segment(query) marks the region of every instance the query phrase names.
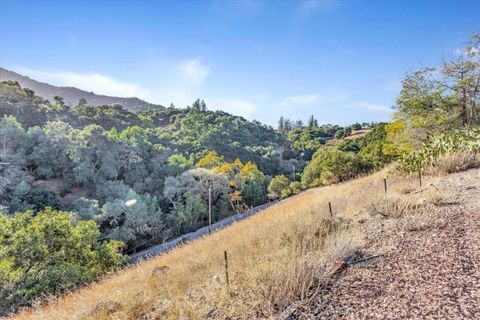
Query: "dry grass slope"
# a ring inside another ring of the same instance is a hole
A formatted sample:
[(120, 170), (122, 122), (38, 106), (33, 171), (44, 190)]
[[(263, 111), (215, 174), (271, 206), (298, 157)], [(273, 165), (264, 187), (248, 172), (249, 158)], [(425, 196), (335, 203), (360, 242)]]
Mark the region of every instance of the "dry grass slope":
[[(371, 212), (369, 220), (359, 224), (363, 230), (365, 244), (356, 255), (360, 259), (364, 257), (373, 257), (373, 259), (356, 261), (348, 260), (350, 266), (336, 273), (323, 287), (314, 300), (297, 308), (290, 314), (289, 319), (460, 319), (480, 319), (480, 246), (480, 168), (450, 175), (430, 178), (424, 188), (411, 191), (402, 196), (396, 195), (388, 197), (381, 208), (398, 213), (387, 217)], [(404, 206), (399, 206), (397, 197), (414, 209), (403, 210)]]
[[(395, 215), (405, 214), (413, 205), (392, 200), (419, 184), (414, 177), (402, 177), (392, 173), (392, 168), (342, 184), (310, 190), (282, 202), (247, 220), (238, 223), (210, 236), (185, 245), (170, 253), (139, 264), (39, 308), (25, 311), (13, 318), (18, 320), (31, 319), (190, 319), (223, 318), (247, 319), (272, 317), (284, 311), (293, 303), (312, 298), (324, 280), (337, 270), (346, 258), (361, 244), (362, 239), (353, 224), (348, 222), (354, 216), (358, 219), (360, 209), (374, 207), (380, 213), (396, 208)], [(225, 249), (229, 253), (230, 287), (226, 287), (223, 255)], [(383, 181), (384, 176), (388, 176), (388, 196), (385, 200)], [(328, 202), (332, 203), (334, 214), (333, 220), (328, 211)]]

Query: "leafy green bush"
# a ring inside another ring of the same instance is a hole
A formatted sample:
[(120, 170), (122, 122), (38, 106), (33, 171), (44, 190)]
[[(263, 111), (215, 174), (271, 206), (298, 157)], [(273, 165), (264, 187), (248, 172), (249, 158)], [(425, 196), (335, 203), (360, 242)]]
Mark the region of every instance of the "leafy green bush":
[(362, 129), (362, 125), (360, 123), (356, 123), (350, 126), (352, 130), (360, 130)]
[(329, 132), (327, 127), (306, 127), (308, 128), (297, 129), (287, 132), (287, 138), (292, 144), (295, 149), (300, 150), (305, 153), (305, 159), (309, 160), (317, 149), (326, 143), (325, 138), (329, 136)]
[(339, 129), (341, 130), (336, 131), (334, 137), (337, 139), (341, 139), (345, 137), (346, 135), (344, 129)]
[(292, 191), (295, 195), (296, 194), (302, 191), (302, 186), (300, 181), (294, 181), (290, 183), (289, 187)]
[(345, 152), (331, 148), (320, 148), (314, 155), (312, 159), (308, 164), (303, 172), (301, 181), (303, 189), (304, 188), (314, 187), (322, 185), (327, 185), (338, 182), (347, 180), (367, 171), (371, 168), (358, 156), (354, 154)]
[(282, 198), (286, 198), (290, 196), (293, 192), (291, 188), (289, 186), (281, 190), (280, 197)]
[(54, 194), (47, 190), (36, 187), (31, 188), (24, 180), (16, 186), (9, 204), (9, 212), (11, 213), (22, 212), (28, 210), (32, 210), (36, 212), (40, 211), (47, 207), (51, 207), (55, 209), (60, 209), (61, 205), (57, 200)]
[(356, 139), (346, 139), (344, 140), (343, 140), (336, 146), (338, 150), (345, 152), (354, 152), (356, 153), (360, 151), (360, 147), (357, 142)]
[[(283, 175), (278, 175), (278, 176), (273, 177), (268, 186), (268, 191), (271, 195), (272, 198), (277, 198), (280, 196), (285, 197), (283, 196), (289, 194), (288, 193), (287, 191), (283, 192), (282, 196), (282, 191), (288, 188), (289, 186), (289, 179)], [(291, 194), (291, 189), (290, 192)]]
[(117, 241), (99, 242), (100, 232), (94, 221), (79, 221), (75, 223), (72, 214), (65, 212), (48, 209), (35, 215), (31, 210), (11, 216), (0, 214), (0, 314), (12, 311), (19, 307), (24, 306), (40, 295), (55, 295), (92, 281), (121, 265), (126, 261), (119, 251), (123, 244)]
[(400, 162), (405, 170), (408, 172), (413, 172), (421, 170), (429, 166), (435, 166), (435, 165), (440, 156), (451, 155), (457, 153), (467, 153), (476, 154), (480, 152), (480, 128), (471, 128), (466, 130), (455, 130), (450, 132), (428, 137), (422, 148), (401, 157)]
[(360, 149), (359, 154), (363, 160), (371, 165), (375, 169), (380, 169), (386, 164), (392, 161), (394, 157), (384, 154), (384, 147), (386, 143), (386, 138), (387, 134), (385, 129), (386, 125), (385, 123), (379, 123), (374, 125), (373, 126), (373, 130), (371, 131), (365, 136), (356, 140)]

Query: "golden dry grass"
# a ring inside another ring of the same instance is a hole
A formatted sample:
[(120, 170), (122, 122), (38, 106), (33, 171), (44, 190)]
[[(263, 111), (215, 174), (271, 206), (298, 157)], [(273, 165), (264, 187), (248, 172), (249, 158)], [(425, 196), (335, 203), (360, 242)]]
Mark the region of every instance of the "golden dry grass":
[[(333, 272), (340, 262), (355, 249), (359, 238), (354, 229), (341, 226), (338, 221), (349, 218), (372, 202), (384, 197), (383, 177), (389, 173), (387, 169), (375, 174), (337, 185), (309, 190), (279, 203), (248, 219), (235, 224), (212, 235), (185, 245), (165, 255), (146, 261), (115, 274), (108, 278), (65, 296), (45, 306), (22, 312), (13, 318), (18, 320), (31, 319), (185, 319), (230, 318), (240, 319), (269, 318), (282, 311), (292, 303), (312, 296), (312, 289)], [(388, 179), (389, 194), (395, 194), (416, 183), (415, 178), (392, 175)], [(225, 249), (229, 252), (230, 288), (226, 288), (223, 254)], [(328, 211), (328, 202), (332, 203), (335, 218), (331, 220)]]
[(375, 200), (369, 205), (367, 210), (373, 215), (378, 214), (386, 218), (399, 218), (409, 213), (414, 212), (419, 208), (420, 204), (414, 198), (395, 194), (379, 198)]
[(357, 138), (366, 136), (368, 133), (372, 131), (372, 129), (363, 129), (359, 130), (353, 130), (350, 136), (344, 138), (347, 139), (355, 139)]
[(468, 153), (456, 153), (447, 155), (441, 157), (436, 161), (435, 166), (431, 166), (426, 169), (424, 173), (431, 175), (446, 175), (452, 173), (458, 172), (465, 171), (469, 169), (476, 168), (480, 167), (480, 155), (476, 154)]

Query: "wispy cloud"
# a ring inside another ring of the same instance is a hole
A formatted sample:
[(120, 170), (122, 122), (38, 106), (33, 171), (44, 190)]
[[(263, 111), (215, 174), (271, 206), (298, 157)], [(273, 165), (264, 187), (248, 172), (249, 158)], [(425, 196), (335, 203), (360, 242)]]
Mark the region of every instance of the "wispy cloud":
[(91, 91), (100, 94), (122, 97), (143, 97), (149, 95), (149, 90), (134, 83), (119, 81), (111, 77), (97, 73), (78, 73), (69, 71), (65, 72), (44, 71), (31, 69), (23, 66), (20, 66), (14, 69), (16, 72), (47, 83), (58, 86), (69, 86), (78, 88), (87, 91)]
[(215, 110), (221, 110), (233, 114), (237, 115), (242, 116), (248, 119), (252, 119), (253, 116), (257, 110), (255, 105), (251, 102), (247, 100), (238, 98), (216, 99), (217, 98), (211, 99), (205, 99), (205, 100), (209, 108)]
[(325, 105), (331, 103), (340, 101), (345, 100), (346, 96), (343, 92), (331, 92), (330, 93), (316, 94), (308, 94), (304, 95), (292, 96), (286, 98), (279, 103), (279, 106), (283, 108), (300, 107), (305, 107)]
[(204, 64), (198, 59), (192, 59), (190, 60), (186, 60), (180, 63), (177, 68), (181, 75), (188, 81), (193, 84), (198, 84), (204, 81), (204, 80), (208, 75), (210, 71), (208, 66)]
[(164, 73), (168, 75), (164, 79), (160, 78), (154, 83), (150, 83), (148, 87), (129, 81), (122, 81), (114, 78), (108, 75), (97, 73), (80, 73), (72, 71), (53, 71), (37, 70), (22, 66), (18, 66), (12, 69), (17, 72), (43, 82), (58, 86), (67, 86), (79, 88), (79, 89), (105, 95), (121, 97), (137, 97), (152, 102), (166, 105), (172, 102), (179, 107), (183, 107), (191, 103), (195, 98), (195, 89), (204, 82), (210, 71), (208, 66), (202, 63), (200, 59), (196, 58), (177, 62), (165, 67)]
[(36, 80), (59, 86), (66, 86), (75, 87), (87, 91), (91, 91), (97, 94), (101, 94), (120, 97), (137, 97), (153, 103), (157, 103), (167, 105), (173, 102), (178, 107), (184, 107), (192, 103), (197, 97), (204, 98), (209, 108), (213, 110), (221, 110), (250, 119), (252, 119), (257, 110), (255, 105), (251, 101), (241, 98), (232, 97), (228, 98), (224, 98), (212, 97), (205, 93), (197, 90), (205, 80), (210, 71), (208, 67), (202, 63), (197, 59), (190, 59), (176, 64), (172, 64), (164, 70), (169, 74), (168, 80), (150, 84), (148, 88), (142, 86), (138, 84), (130, 82), (120, 81), (104, 74), (94, 73), (81, 73), (69, 71), (49, 71), (37, 70), (21, 66), (13, 68), (16, 72), (30, 77)]
[(280, 105), (285, 106), (297, 105), (298, 106), (308, 106), (316, 103), (320, 100), (319, 96), (311, 94), (307, 95), (294, 96), (288, 97), (280, 103)]
[(374, 111), (389, 112), (393, 112), (392, 108), (388, 106), (380, 104), (366, 103), (362, 102), (355, 105), (358, 107), (363, 108)]

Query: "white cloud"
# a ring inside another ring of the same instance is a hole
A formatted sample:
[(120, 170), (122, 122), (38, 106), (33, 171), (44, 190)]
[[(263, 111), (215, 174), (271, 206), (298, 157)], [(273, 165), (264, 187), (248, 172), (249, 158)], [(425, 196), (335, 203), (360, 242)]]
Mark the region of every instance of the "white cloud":
[[(67, 86), (79, 88), (79, 89), (109, 96), (126, 97), (137, 97), (152, 103), (156, 103), (164, 105), (168, 105), (172, 102), (179, 107), (184, 107), (192, 103), (196, 97), (203, 97), (203, 93), (195, 91), (202, 84), (209, 73), (209, 68), (198, 59), (191, 59), (176, 63), (172, 63), (164, 67), (163, 73), (165, 77), (156, 79), (156, 82), (150, 82), (148, 88), (136, 83), (117, 80), (107, 75), (96, 73), (80, 73), (69, 71), (47, 71), (31, 69), (20, 65), (13, 70), (19, 73), (30, 77), (36, 80), (48, 83), (57, 86)], [(242, 108), (246, 111), (246, 106)]]
[(206, 96), (205, 100), (209, 109), (216, 110), (221, 110), (250, 119), (252, 120), (257, 110), (255, 105), (251, 102), (245, 99), (239, 98), (208, 98), (209, 95), (202, 91), (200, 84), (204, 81), (209, 72), (209, 68), (201, 63), (198, 59), (192, 59), (176, 64), (171, 64), (165, 68), (168, 75), (165, 79), (160, 79), (155, 83), (150, 83), (148, 88), (135, 83), (120, 81), (106, 75), (97, 73), (80, 73), (69, 71), (58, 71), (60, 72), (36, 70), (21, 66), (14, 68), (14, 71), (32, 78), (36, 80), (59, 86), (69, 86), (78, 88), (87, 91), (91, 91), (97, 94), (101, 94), (120, 97), (137, 97), (152, 103), (157, 103), (167, 106), (172, 102), (178, 107), (182, 108), (190, 104), (198, 97), (202, 98)]
[(14, 69), (19, 73), (25, 75), (37, 80), (58, 86), (66, 86), (75, 87), (87, 91), (91, 91), (98, 94), (121, 97), (143, 97), (148, 96), (149, 90), (133, 83), (118, 81), (108, 76), (96, 73), (87, 73), (83, 74), (74, 72), (56, 72), (35, 70), (20, 66), (20, 67)]
[(196, 84), (202, 83), (209, 73), (209, 68), (198, 59), (187, 60), (182, 62), (178, 65), (178, 69), (183, 77), (191, 83)]
[(331, 103), (340, 101), (345, 100), (346, 96), (344, 93), (338, 92), (329, 92), (331, 93), (319, 94), (308, 94), (304, 95), (292, 96), (286, 98), (279, 103), (279, 106), (285, 109), (296, 107), (306, 107), (318, 105), (325, 105)]
[(243, 99), (233, 98), (229, 98), (227, 99), (205, 99), (205, 103), (206, 102), (209, 109), (217, 110), (221, 110), (232, 114), (242, 116), (248, 119), (252, 119), (252, 116), (256, 113), (256, 108), (254, 104), (249, 101)]
[(283, 101), (279, 104), (287, 106), (290, 105), (306, 106), (311, 105), (319, 101), (319, 97), (317, 95), (309, 94), (311, 95), (306, 95), (294, 96), (288, 97)]
[(391, 107), (384, 105), (380, 104), (364, 103), (358, 103), (355, 105), (361, 108), (365, 108), (369, 110), (376, 111), (388, 112), (392, 112), (393, 111)]
[(210, 68), (206, 65), (202, 63), (199, 58), (185, 60), (177, 63), (171, 63), (162, 66), (161, 72), (165, 76), (156, 78), (155, 82), (149, 83), (150, 88), (149, 92), (144, 99), (150, 102), (166, 105), (173, 103), (177, 107), (181, 108), (191, 104), (198, 97), (202, 98), (206, 96), (203, 90), (202, 85), (210, 72)]

